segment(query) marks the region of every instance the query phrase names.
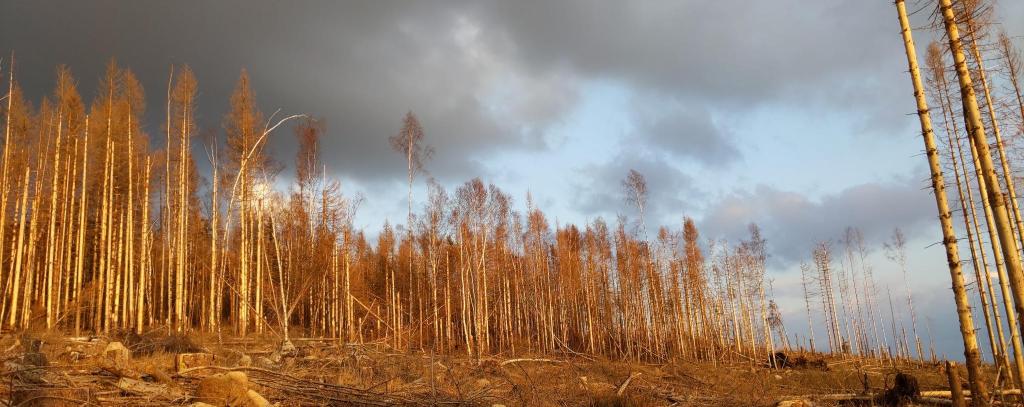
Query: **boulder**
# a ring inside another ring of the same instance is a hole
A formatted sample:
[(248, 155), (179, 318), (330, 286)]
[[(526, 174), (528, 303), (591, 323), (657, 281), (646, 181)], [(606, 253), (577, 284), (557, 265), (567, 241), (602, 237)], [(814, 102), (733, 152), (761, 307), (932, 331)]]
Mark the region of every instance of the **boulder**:
[(196, 394), (195, 401), (211, 404), (217, 406), (236, 406), (243, 405), (248, 399), (248, 383), (247, 378), (244, 373), (238, 372), (231, 372), (226, 374), (218, 374), (207, 377), (200, 381)]
[(248, 388), (249, 381), (247, 376), (244, 372), (238, 371), (233, 371), (223, 374), (229, 379), (243, 387)]
[(131, 360), (132, 355), (130, 350), (128, 349), (120, 342), (110, 342), (105, 348), (103, 352), (104, 357), (116, 363), (126, 363)]
[(272, 407), (271, 403), (255, 391), (250, 389), (246, 395), (246, 403), (241, 406), (248, 407)]
[(226, 373), (209, 376), (200, 382), (196, 395), (195, 401), (209, 405), (235, 407), (270, 407), (273, 405), (257, 392), (249, 388), (248, 376), (244, 372), (236, 371)]
[(101, 368), (119, 377), (126, 377), (134, 379), (140, 379), (141, 375), (137, 370), (133, 368), (131, 361), (131, 351), (124, 346), (121, 342), (110, 342), (104, 349), (103, 354), (104, 358), (101, 363)]

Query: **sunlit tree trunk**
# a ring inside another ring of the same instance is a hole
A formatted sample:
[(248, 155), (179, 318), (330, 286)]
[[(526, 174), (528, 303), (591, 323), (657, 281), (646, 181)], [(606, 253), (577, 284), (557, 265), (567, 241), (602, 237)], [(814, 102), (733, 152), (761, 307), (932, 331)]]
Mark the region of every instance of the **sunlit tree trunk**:
[(151, 159), (147, 155), (145, 168), (143, 199), (142, 231), (141, 252), (139, 271), (136, 306), (136, 333), (141, 335), (145, 325), (144, 317), (146, 308), (145, 304), (149, 278), (151, 271), (151, 246), (150, 203)]
[[(1000, 162), (1003, 178), (1009, 199), (1009, 206), (1006, 210), (1011, 212), (1016, 229), (1016, 244), (1024, 244), (1024, 225), (1018, 205), (1012, 170), (1007, 159), (1001, 131), (995, 110), (983, 58), (978, 45), (978, 37), (982, 34), (977, 22), (973, 16), (973, 10), (966, 10), (962, 14), (970, 44), (970, 52), (976, 64), (978, 77), (987, 107), (986, 111)], [(1020, 368), (1018, 374), (1024, 374), (1024, 362), (1020, 362)]]
[(53, 170), (51, 182), (47, 237), (45, 267), (45, 286), (44, 291), (46, 314), (46, 329), (52, 329), (55, 321), (54, 302), (53, 297), (55, 293), (54, 280), (56, 251), (58, 247), (56, 231), (57, 219), (58, 186), (61, 160), (61, 150), (63, 123), (63, 112), (59, 110), (58, 114), (57, 135), (54, 144)]
[[(1009, 322), (1014, 345), (1014, 359), (1017, 363), (1010, 367), (1001, 320), (991, 288), (990, 275), (983, 248), (976, 247), (975, 238), (981, 239), (978, 233), (977, 219), (970, 182), (967, 172), (967, 166), (959, 140), (959, 131), (953, 110), (942, 52), (937, 43), (932, 43), (928, 51), (928, 63), (934, 84), (935, 92), (943, 113), (943, 119), (950, 151), (950, 158), (953, 163), (963, 216), (977, 282), (987, 326), (994, 359), (1005, 366), (1011, 379), (1019, 378), (1019, 369), (1021, 365), (1020, 340), (1015, 319), (1011, 318)], [(993, 248), (997, 261), (1002, 258), (999, 255), (998, 246), (993, 239)], [(961, 184), (961, 172), (957, 172), (957, 156), (963, 167)], [(986, 206), (986, 219), (991, 219), (991, 210)], [(978, 164), (975, 153), (973, 163), (976, 169)], [(1005, 309), (1012, 314), (1012, 306)], [(989, 298), (984, 297), (988, 292)], [(995, 320), (994, 326), (991, 319)], [(1003, 270), (1000, 275), (1005, 274)], [(1001, 264), (996, 265), (1001, 268)]]
[(20, 216), (18, 223), (18, 231), (17, 240), (15, 244), (16, 249), (16, 253), (12, 268), (13, 268), (12, 293), (10, 299), (11, 306), (9, 312), (8, 326), (11, 328), (17, 327), (19, 313), (19, 290), (21, 285), (25, 232), (29, 185), (29, 175), (30, 168), (26, 166), (23, 177), (22, 194), (20, 203), (18, 209)]
[(211, 166), (212, 168), (211, 216), (210, 267), (208, 294), (209, 307), (207, 324), (210, 330), (219, 330), (219, 319), (220, 305), (217, 294), (218, 278), (220, 271), (219, 267), (218, 234), (220, 230), (220, 216), (218, 187), (220, 182), (218, 175), (218, 162), (216, 140), (214, 142)]
[[(989, 396), (986, 384), (980, 370), (980, 357), (964, 281), (961, 270), (961, 264), (950, 209), (946, 198), (945, 187), (923, 86), (921, 80), (915, 48), (903, 0), (897, 0), (896, 4), (917, 105), (918, 114), (931, 174), (932, 185), (940, 220), (948, 265), (950, 272), (964, 346), (969, 379), (975, 406), (987, 406)], [(947, 20), (947, 28), (951, 44), (960, 45), (948, 0), (940, 0)], [(958, 65), (965, 69), (962, 52), (956, 50)], [(961, 77), (961, 85), (965, 88), (970, 88), (969, 79), (965, 85)]]

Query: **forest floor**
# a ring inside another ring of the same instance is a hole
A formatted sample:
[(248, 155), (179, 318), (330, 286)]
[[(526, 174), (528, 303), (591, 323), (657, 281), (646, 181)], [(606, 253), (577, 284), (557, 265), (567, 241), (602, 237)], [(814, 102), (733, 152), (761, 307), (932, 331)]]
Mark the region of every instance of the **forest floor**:
[[(294, 351), (275, 338), (242, 338), (124, 334), (105, 337), (70, 337), (50, 334), (0, 336), (0, 406), (177, 405), (224, 405), (243, 406), (366, 405), (645, 406), (650, 405), (711, 406), (775, 406), (781, 401), (805, 399), (817, 406), (841, 403), (824, 395), (878, 395), (892, 387), (898, 371), (915, 376), (922, 391), (949, 389), (940, 365), (904, 363), (898, 367), (875, 360), (838, 359), (819, 355), (788, 355), (793, 368), (769, 369), (766, 361), (737, 360), (730, 363), (680, 361), (664, 363), (617, 362), (578, 354), (559, 356), (493, 356), (477, 360), (463, 355), (433, 355), (419, 351), (397, 352), (381, 344), (350, 345), (328, 340), (293, 339)], [(121, 342), (127, 352), (113, 342)]]

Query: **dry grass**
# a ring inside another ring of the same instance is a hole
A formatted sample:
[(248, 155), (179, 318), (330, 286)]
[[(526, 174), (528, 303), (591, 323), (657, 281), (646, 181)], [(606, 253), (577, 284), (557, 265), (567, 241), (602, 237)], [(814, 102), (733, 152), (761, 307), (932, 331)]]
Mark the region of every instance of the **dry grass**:
[[(3, 336), (0, 341), (5, 367), (0, 399), (14, 401), (14, 406), (36, 396), (36, 405), (168, 405), (172, 401), (128, 395), (116, 388), (117, 375), (104, 368), (102, 350), (110, 340), (120, 340), (135, 353), (130, 367), (145, 381), (173, 386), (193, 395), (200, 378), (232, 369), (245, 370), (258, 393), (282, 406), (318, 405), (338, 403), (429, 405), (440, 404), (551, 406), (636, 406), (663, 405), (770, 406), (789, 396), (844, 393), (880, 392), (891, 385), (897, 369), (878, 362), (843, 361), (809, 354), (798, 367), (774, 370), (749, 361), (720, 364), (680, 360), (654, 364), (597, 359), (580, 355), (570, 358), (522, 355), (475, 360), (461, 355), (433, 355), (422, 352), (396, 352), (382, 345), (347, 345), (329, 341), (297, 340), (299, 355), (282, 358), (274, 353), (280, 341), (272, 337), (223, 339), (214, 337), (168, 336), (155, 333), (140, 335), (124, 333), (105, 338), (68, 338), (57, 335)], [(193, 370), (177, 376), (174, 371), (174, 354), (184, 351), (208, 351), (216, 356), (214, 368)], [(915, 375), (924, 389), (945, 389), (945, 381), (938, 366), (904, 364), (899, 370)], [(44, 366), (33, 367), (28, 343), (38, 343)], [(252, 366), (237, 367), (243, 361), (252, 360)], [(173, 400), (184, 405), (189, 399)]]

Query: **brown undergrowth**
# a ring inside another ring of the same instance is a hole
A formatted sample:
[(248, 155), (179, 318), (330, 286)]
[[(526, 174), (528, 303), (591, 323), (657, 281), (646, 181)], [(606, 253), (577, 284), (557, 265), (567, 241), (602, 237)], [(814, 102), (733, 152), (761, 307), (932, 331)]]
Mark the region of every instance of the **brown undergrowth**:
[[(738, 360), (722, 363), (680, 360), (658, 363), (616, 361), (582, 355), (500, 355), (477, 359), (462, 355), (440, 355), (418, 350), (398, 352), (381, 344), (348, 344), (322, 339), (294, 339), (297, 351), (282, 355), (279, 339), (271, 337), (222, 338), (213, 335), (199, 336), (168, 335), (164, 331), (139, 335), (123, 333), (102, 337), (70, 337), (55, 335), (4, 335), (0, 341), (4, 366), (0, 396), (8, 405), (79, 406), (96, 405), (188, 405), (193, 402), (200, 381), (214, 374), (240, 370), (248, 376), (251, 388), (274, 404), (282, 406), (329, 405), (636, 406), (660, 405), (771, 406), (787, 398), (832, 394), (878, 394), (891, 385), (897, 371), (915, 375), (923, 390), (947, 388), (939, 365), (869, 361), (805, 354), (789, 356), (793, 367), (772, 369), (760, 361)], [(215, 356), (212, 366), (194, 366), (176, 372), (175, 355), (182, 353), (209, 353)], [(132, 353), (128, 366), (112, 367), (103, 350), (113, 341), (122, 342)], [(156, 385), (153, 393), (126, 391), (119, 382), (123, 376)], [(828, 400), (818, 400), (816, 405), (830, 405)]]

